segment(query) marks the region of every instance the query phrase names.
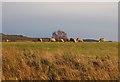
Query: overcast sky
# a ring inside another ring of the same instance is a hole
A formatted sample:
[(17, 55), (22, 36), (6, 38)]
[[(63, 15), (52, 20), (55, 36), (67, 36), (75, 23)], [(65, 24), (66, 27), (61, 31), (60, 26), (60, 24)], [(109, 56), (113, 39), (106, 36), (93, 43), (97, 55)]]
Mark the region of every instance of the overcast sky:
[(110, 2), (100, 2), (84, 2), (86, 3), (80, 2), (56, 2), (58, 3), (54, 2), (3, 2), (2, 5), (2, 32), (8, 34), (20, 34), (32, 37), (51, 37), (52, 32), (59, 30), (62, 30), (66, 32), (68, 36), (69, 37), (78, 38), (76, 37), (87, 38), (92, 38), (97, 39), (100, 37), (104, 37), (108, 40), (113, 40), (117, 41), (118, 39), (118, 7), (117, 3), (113, 2), (109, 3)]

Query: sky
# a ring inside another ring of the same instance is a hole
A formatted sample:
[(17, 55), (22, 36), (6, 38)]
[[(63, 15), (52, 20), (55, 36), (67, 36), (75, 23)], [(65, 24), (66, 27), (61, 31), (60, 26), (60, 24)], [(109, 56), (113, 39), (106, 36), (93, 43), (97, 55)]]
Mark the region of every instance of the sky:
[(20, 34), (31, 37), (51, 37), (53, 32), (58, 30), (62, 30), (66, 32), (69, 38), (70, 37), (76, 38), (78, 37), (83, 38), (87, 38), (98, 39), (101, 37), (103, 37), (107, 39), (108, 40), (117, 41), (118, 39), (118, 7), (117, 2), (3, 2), (2, 5), (2, 32), (6, 34)]

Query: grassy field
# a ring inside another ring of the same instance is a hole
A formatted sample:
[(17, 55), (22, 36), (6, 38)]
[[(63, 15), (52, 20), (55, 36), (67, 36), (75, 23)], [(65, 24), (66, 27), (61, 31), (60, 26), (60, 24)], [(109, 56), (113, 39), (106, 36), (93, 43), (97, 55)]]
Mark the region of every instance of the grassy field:
[(2, 62), (3, 60), (2, 68), (3, 72), (2, 75), (2, 79), (5, 80), (114, 80), (118, 79), (119, 74), (118, 69), (118, 43), (116, 42), (105, 42), (101, 43), (95, 42), (73, 43), (67, 42), (63, 43), (57, 42), (50, 43), (50, 42), (43, 43), (35, 42), (7, 42), (3, 42), (2, 45)]

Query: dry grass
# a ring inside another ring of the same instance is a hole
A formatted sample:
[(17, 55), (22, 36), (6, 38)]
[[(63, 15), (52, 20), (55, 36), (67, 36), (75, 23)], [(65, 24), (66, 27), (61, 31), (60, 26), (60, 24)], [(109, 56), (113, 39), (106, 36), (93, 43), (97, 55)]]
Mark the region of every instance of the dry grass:
[(116, 42), (106, 43), (108, 42), (98, 43), (95, 42), (91, 43), (66, 43), (57, 43), (59, 42), (53, 43), (42, 43), (26, 42), (28, 43), (22, 42), (15, 42), (11, 43), (3, 43), (2, 56), (3, 66), (2, 64), (3, 71), (3, 75), (2, 79), (5, 80), (114, 80), (118, 79), (119, 74), (118, 67), (118, 43)]

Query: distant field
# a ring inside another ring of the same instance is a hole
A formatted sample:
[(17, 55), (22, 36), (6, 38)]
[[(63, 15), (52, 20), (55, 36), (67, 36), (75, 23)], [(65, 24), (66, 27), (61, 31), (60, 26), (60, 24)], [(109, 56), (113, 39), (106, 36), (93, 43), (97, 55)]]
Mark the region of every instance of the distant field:
[(58, 42), (42, 42), (44, 43), (36, 42), (3, 42), (2, 45), (2, 51), (3, 57), (2, 55), (3, 65), (3, 80), (15, 80), (13, 79), (20, 80), (67, 80), (114, 80), (118, 79), (119, 74), (118, 71), (118, 43), (116, 42), (105, 42), (101, 43), (97, 42), (92, 42), (76, 43), (64, 42), (66, 43)]

